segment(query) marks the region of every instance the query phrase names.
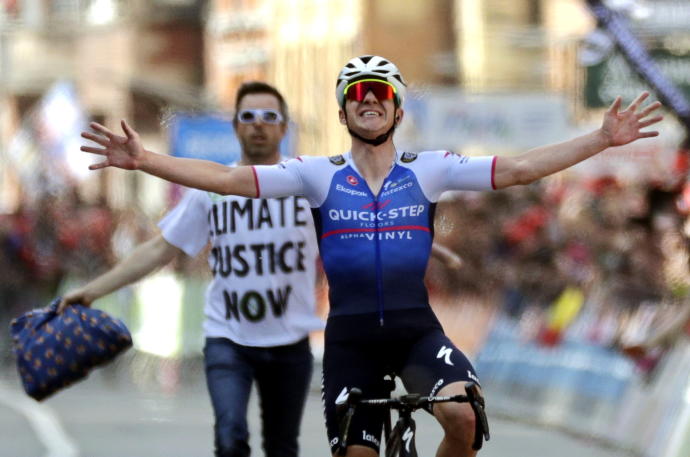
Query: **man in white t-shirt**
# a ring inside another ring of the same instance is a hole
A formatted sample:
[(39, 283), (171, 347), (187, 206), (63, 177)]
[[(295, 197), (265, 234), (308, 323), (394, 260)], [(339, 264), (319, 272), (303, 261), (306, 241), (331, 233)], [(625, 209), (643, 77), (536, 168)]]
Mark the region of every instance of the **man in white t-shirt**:
[[(213, 277), (206, 294), (204, 332), (206, 339), (204, 350), (206, 378), (215, 416), (215, 456), (248, 456), (250, 452), (248, 441), (247, 408), (252, 382), (256, 383), (262, 409), (263, 446), (267, 457), (297, 457), (298, 439), (303, 409), (311, 378), (313, 361), (308, 338), (309, 332), (323, 327), (323, 322), (315, 315), (315, 287), (317, 248), (312, 217), (306, 197), (291, 197), (271, 199), (225, 196), (197, 190), (188, 190), (183, 199), (159, 224), (162, 233), (138, 247), (126, 258), (112, 269), (79, 289), (66, 294), (61, 304), (61, 309), (72, 303), (90, 304), (96, 299), (143, 277), (171, 260), (180, 252), (195, 257), (210, 242), (209, 262)], [(270, 165), (280, 162), (279, 144), (286, 132), (288, 116), (284, 98), (274, 87), (261, 82), (251, 82), (241, 85), (236, 98), (236, 114), (232, 122), (243, 150), (239, 165)]]

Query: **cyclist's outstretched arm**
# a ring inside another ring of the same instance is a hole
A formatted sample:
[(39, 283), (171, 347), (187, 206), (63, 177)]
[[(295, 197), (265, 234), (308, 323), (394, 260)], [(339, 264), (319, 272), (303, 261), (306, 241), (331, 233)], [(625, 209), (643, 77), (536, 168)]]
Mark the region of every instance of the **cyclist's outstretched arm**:
[(103, 125), (94, 122), (89, 125), (95, 133), (83, 132), (81, 136), (96, 143), (102, 147), (82, 146), (80, 150), (104, 156), (104, 160), (88, 167), (93, 170), (109, 167), (115, 167), (130, 170), (140, 170), (163, 179), (186, 186), (225, 195), (236, 195), (248, 197), (257, 197), (257, 190), (254, 174), (251, 167), (228, 167), (214, 162), (194, 159), (177, 158), (152, 152), (144, 148), (138, 133), (123, 120), (121, 124), (124, 136), (115, 134)]
[(67, 305), (77, 303), (88, 306), (95, 300), (133, 282), (137, 281), (158, 268), (168, 263), (177, 253), (182, 252), (179, 248), (167, 242), (161, 234), (140, 245), (120, 262), (110, 270), (78, 289), (67, 292), (58, 307), (58, 312), (62, 312)]
[(644, 92), (624, 110), (620, 112), (621, 98), (617, 98), (606, 112), (601, 128), (593, 132), (562, 143), (536, 148), (515, 157), (500, 157), (496, 162), (494, 181), (496, 189), (514, 185), (527, 184), (572, 166), (610, 147), (624, 145), (640, 139), (658, 136), (658, 131), (643, 131), (641, 130), (664, 119), (660, 115), (649, 117), (662, 105), (658, 101), (640, 109), (642, 102), (649, 96), (649, 92)]

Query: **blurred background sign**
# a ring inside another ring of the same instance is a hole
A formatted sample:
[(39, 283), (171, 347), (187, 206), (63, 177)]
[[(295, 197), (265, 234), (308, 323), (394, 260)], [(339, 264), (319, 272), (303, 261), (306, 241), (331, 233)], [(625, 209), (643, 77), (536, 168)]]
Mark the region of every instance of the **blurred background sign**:
[[(620, 95), (627, 99), (632, 99), (642, 90), (650, 90), (650, 86), (636, 74), (621, 54), (616, 52), (601, 62), (587, 67), (586, 74), (585, 99), (587, 106), (592, 108), (609, 106), (616, 96)], [(651, 50), (650, 54), (667, 78), (679, 88), (684, 94), (686, 99), (690, 99), (690, 47), (683, 50), (665, 49), (661, 48)]]
[(492, 94), (467, 94), (457, 89), (435, 88), (410, 95), (406, 101), (405, 110), (405, 122), (396, 136), (396, 143), (406, 149), (418, 150), (449, 149), (455, 152), (510, 153), (557, 141), (572, 134), (565, 97), (556, 95), (528, 93)]

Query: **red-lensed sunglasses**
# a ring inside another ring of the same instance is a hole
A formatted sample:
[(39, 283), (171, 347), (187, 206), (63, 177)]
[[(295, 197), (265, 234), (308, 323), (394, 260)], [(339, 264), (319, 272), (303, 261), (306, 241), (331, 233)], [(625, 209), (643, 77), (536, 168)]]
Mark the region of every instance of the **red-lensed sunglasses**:
[(344, 94), (347, 100), (362, 102), (369, 91), (373, 92), (374, 96), (380, 101), (394, 99), (396, 95), (396, 90), (393, 85), (385, 81), (374, 79), (364, 79), (348, 84), (344, 90)]

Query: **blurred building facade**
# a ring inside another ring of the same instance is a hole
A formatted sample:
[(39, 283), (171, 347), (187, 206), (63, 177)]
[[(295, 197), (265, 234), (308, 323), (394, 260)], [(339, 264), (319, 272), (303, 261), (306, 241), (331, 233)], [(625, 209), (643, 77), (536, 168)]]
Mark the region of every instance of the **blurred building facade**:
[[(27, 0), (22, 2), (4, 2), (1, 10), (2, 115), (0, 119), (4, 182), (23, 183), (11, 177), (23, 174), (21, 169), (49, 161), (55, 171), (62, 169), (60, 162), (67, 161), (66, 151), (48, 156), (40, 141), (17, 147), (17, 134), (23, 132), (35, 139), (50, 121), (38, 116), (44, 104), (44, 97), (56, 83), (65, 82), (74, 87), (77, 95), (65, 100), (86, 119), (95, 120), (116, 129), (120, 119), (128, 119), (139, 129), (153, 149), (165, 150), (165, 138), (161, 132), (167, 116), (176, 109), (205, 108), (206, 104), (203, 92), (203, 39), (200, 2), (84, 0)], [(138, 177), (108, 172), (82, 180), (76, 167), (84, 168), (82, 164), (68, 164), (63, 181), (66, 186), (77, 185), (86, 200), (105, 199), (113, 206), (122, 207), (138, 201), (145, 190)], [(3, 188), (5, 209), (16, 207), (21, 194)], [(162, 196), (154, 191), (148, 203)], [(40, 193), (43, 189), (24, 189)]]
[[(342, 152), (349, 147), (347, 131), (339, 124), (334, 94), (335, 76), (350, 57), (368, 52), (387, 56), (398, 64), (410, 84), (410, 99), (430, 105), (452, 93), (458, 105), (487, 106), (484, 120), (469, 115), (468, 130), (477, 132), (472, 123), (495, 120), (503, 107), (523, 107), (525, 118), (550, 117), (550, 111), (561, 110), (560, 125), (542, 124), (540, 129), (554, 131), (558, 138), (577, 132), (577, 125), (592, 111), (584, 109), (586, 71), (578, 63), (578, 46), (595, 25), (584, 0), (436, 0), (432, 1), (356, 0), (118, 0), (27, 0), (4, 2), (0, 8), (2, 80), (0, 129), (3, 158), (3, 200), (6, 207), (20, 198), (15, 190), (20, 180), (10, 172), (21, 160), (12, 157), (11, 143), (32, 109), (55, 81), (72, 81), (85, 116), (117, 129), (118, 119), (129, 118), (153, 150), (169, 151), (167, 128), (172, 114), (178, 111), (207, 112), (212, 111), (233, 112), (235, 91), (243, 80), (266, 79), (285, 93), (296, 128), (298, 154), (324, 155)], [(166, 200), (162, 185), (137, 176), (107, 171), (82, 182), (86, 196), (102, 195), (116, 207), (137, 202), (154, 211)], [(510, 153), (525, 146), (516, 137), (498, 137), (503, 146), (477, 152)], [(473, 154), (476, 146), (453, 139), (457, 144), (432, 143), (429, 147), (447, 147)], [(523, 104), (525, 96), (538, 97), (553, 94), (533, 108)], [(420, 130), (414, 138), (437, 137), (446, 133)], [(478, 96), (474, 105), (457, 94)], [(508, 96), (503, 102), (487, 98), (495, 95)], [(675, 2), (658, 0), (655, 4), (668, 6)], [(488, 140), (477, 133), (477, 142)]]

